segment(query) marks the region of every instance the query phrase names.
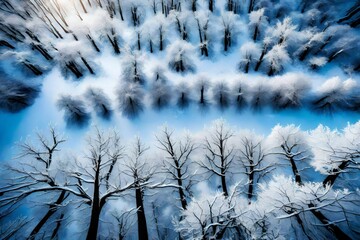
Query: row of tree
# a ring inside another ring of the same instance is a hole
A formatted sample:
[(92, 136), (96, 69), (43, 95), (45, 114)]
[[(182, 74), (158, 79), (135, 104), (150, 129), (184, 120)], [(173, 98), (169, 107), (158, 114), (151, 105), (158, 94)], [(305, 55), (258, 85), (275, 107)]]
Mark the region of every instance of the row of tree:
[(267, 81), (255, 81), (250, 85), (245, 81), (238, 81), (231, 85), (224, 81), (212, 83), (209, 79), (202, 77), (196, 80), (193, 84), (182, 82), (174, 86), (170, 83), (162, 68), (157, 68), (150, 84), (145, 84), (145, 76), (133, 67), (140, 64), (130, 64), (131, 69), (124, 74), (122, 83), (117, 92), (117, 102), (115, 106), (105, 92), (97, 88), (89, 88), (83, 95), (78, 97), (67, 95), (61, 96), (58, 101), (58, 107), (65, 112), (65, 119), (69, 124), (82, 125), (88, 123), (91, 117), (90, 109), (93, 109), (97, 116), (106, 119), (110, 118), (115, 109), (119, 109), (122, 114), (130, 118), (138, 116), (144, 109), (151, 107), (157, 110), (174, 106), (184, 109), (192, 104), (196, 104), (205, 109), (211, 105), (216, 106), (223, 110), (229, 107), (234, 107), (240, 110), (249, 107), (256, 111), (269, 107), (275, 110), (298, 109), (305, 107), (318, 112), (330, 114), (339, 110), (353, 111), (358, 112), (360, 103), (359, 88), (355, 80), (350, 79), (342, 81), (337, 77), (328, 79), (318, 89), (312, 90), (310, 82), (306, 77), (290, 74), (286, 74), (281, 77)]
[(65, 138), (51, 128), (49, 134), (37, 134), (36, 140), (29, 139), (20, 144), (19, 157), (2, 165), (0, 200), (1, 239), (24, 238), (32, 239), (58, 238), (115, 239), (179, 239), (277, 239), (281, 238), (292, 239), (355, 239), (359, 237), (359, 225), (358, 221), (360, 198), (357, 182), (360, 146), (360, 121), (339, 131), (320, 126), (314, 130), (306, 132), (293, 125), (275, 126), (266, 138), (248, 130), (237, 130), (219, 119), (204, 131), (196, 134), (177, 135), (166, 127), (162, 127), (157, 134), (153, 149), (149, 148), (138, 138), (130, 145), (126, 139), (122, 140), (117, 132), (94, 129), (87, 139), (83, 149), (73, 149), (73, 153), (64, 152)]
[[(270, 76), (281, 72), (293, 59), (296, 65), (306, 60), (306, 65), (314, 69), (338, 59), (339, 64), (353, 71), (359, 71), (359, 58), (353, 51), (358, 48), (358, 35), (356, 29), (358, 20), (356, 2), (347, 4), (336, 4), (327, 10), (324, 1), (297, 1), (291, 6), (285, 1), (269, 1), (249, 0), (244, 4), (237, 0), (216, 1), (154, 0), (150, 1), (140, 0), (135, 1), (107, 0), (52, 1), (32, 0), (23, 1), (13, 0), (4, 0), (0, 5), (1, 21), (0, 34), (0, 48), (17, 63), (35, 75), (40, 75), (45, 71), (44, 62), (50, 67), (55, 63), (61, 66), (63, 70), (77, 78), (81, 78), (86, 74), (95, 74), (97, 66), (90, 61), (96, 53), (102, 52), (104, 45), (109, 45), (115, 54), (119, 54), (127, 47), (152, 53), (165, 50), (170, 45), (177, 45), (172, 50), (186, 49), (190, 46), (199, 51), (188, 52), (181, 50), (180, 56), (176, 56), (176, 62), (168, 61), (177, 72), (186, 72), (190, 67), (181, 65), (181, 58), (196, 53), (205, 57), (212, 56), (220, 44), (224, 53), (234, 48), (243, 33), (250, 35), (242, 38), (241, 53), (239, 57), (240, 69), (245, 72), (261, 70)], [(343, 13), (348, 7), (349, 10), (343, 18), (338, 19), (339, 8)]]

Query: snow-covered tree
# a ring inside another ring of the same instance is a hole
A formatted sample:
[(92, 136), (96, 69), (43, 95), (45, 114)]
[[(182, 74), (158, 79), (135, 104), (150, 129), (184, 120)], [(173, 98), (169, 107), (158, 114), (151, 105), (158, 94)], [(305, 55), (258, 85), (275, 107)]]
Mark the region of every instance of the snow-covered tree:
[(155, 69), (155, 74), (154, 79), (151, 85), (150, 96), (152, 100), (152, 105), (159, 109), (160, 109), (166, 106), (170, 103), (172, 96), (172, 90), (167, 78), (164, 74), (164, 70), (160, 68)]
[(236, 38), (235, 33), (236, 35), (236, 30), (235, 26), (237, 25), (237, 16), (234, 12), (228, 11), (224, 11), (226, 12), (222, 12), (221, 16), (223, 36), (223, 49), (225, 52), (229, 49)]
[(197, 11), (195, 14), (195, 19), (197, 23), (199, 38), (199, 43), (201, 54), (201, 55), (205, 55), (207, 58), (209, 55), (209, 48), (210, 42), (209, 44), (210, 38), (209, 29), (210, 15), (210, 11), (206, 11), (202, 10), (203, 11)]
[(182, 40), (188, 41), (189, 39), (189, 35), (190, 23), (189, 25), (190, 19), (190, 12), (186, 11), (180, 11), (182, 12), (175, 11), (171, 11), (169, 17), (170, 18), (171, 18), (178, 32), (179, 36)]
[(236, 185), (231, 191), (229, 197), (224, 196), (223, 193), (217, 192), (216, 193), (206, 192), (202, 193), (199, 197), (193, 198), (187, 209), (182, 211), (182, 219), (174, 225), (176, 230), (181, 236), (187, 239), (191, 238), (194, 239), (239, 239), (243, 238), (246, 239), (247, 235), (246, 231), (239, 219), (245, 211), (237, 206), (245, 203), (238, 199), (238, 191)]
[[(252, 37), (253, 41), (257, 41), (258, 39), (258, 37), (263, 30), (267, 22), (266, 16), (264, 16), (264, 13), (265, 9), (263, 8), (259, 9), (258, 10), (249, 12), (249, 27), (250, 29), (253, 33)], [(250, 0), (252, 2), (256, 0)]]
[[(255, 209), (249, 213), (253, 213), (251, 221), (253, 221), (254, 225), (252, 233), (254, 238), (265, 237), (271, 238), (276, 236), (287, 238), (311, 238), (347, 239), (351, 239), (351, 235), (346, 234), (343, 229), (348, 229), (358, 224), (354, 221), (357, 210), (354, 205), (348, 201), (357, 201), (358, 196), (347, 191), (337, 191), (327, 188), (323, 188), (322, 183), (306, 183), (303, 185), (299, 185), (290, 178), (281, 175), (276, 177), (266, 185), (262, 184), (261, 189), (258, 195), (259, 200), (256, 206), (252, 205)], [(347, 205), (348, 209), (344, 211), (342, 204)], [(358, 234), (354, 232), (350, 234)]]
[(184, 108), (188, 106), (190, 104), (191, 98), (191, 90), (189, 86), (186, 82), (181, 82), (175, 86), (176, 100), (177, 98), (176, 103), (180, 108)]
[(312, 101), (313, 108), (318, 111), (327, 113), (331, 113), (338, 109), (352, 108), (353, 104), (356, 103), (356, 98), (353, 96), (357, 94), (356, 88), (357, 86), (356, 80), (348, 79), (342, 82), (339, 77), (334, 77), (325, 81), (316, 91)]
[(302, 61), (313, 51), (315, 50), (319, 50), (316, 48), (319, 48), (320, 44), (324, 42), (325, 34), (324, 32), (315, 32), (311, 31), (307, 34), (309, 34), (309, 37), (306, 43), (303, 45), (301, 47), (298, 51), (299, 53), (299, 60)]
[(323, 181), (323, 186), (332, 186), (338, 181), (340, 182), (334, 186), (345, 186), (354, 189), (358, 187), (355, 181), (352, 184), (352, 179), (357, 179), (357, 165), (359, 164), (360, 142), (359, 134), (360, 132), (360, 121), (354, 124), (350, 124), (340, 132), (336, 130), (331, 130), (327, 127), (321, 125), (310, 133), (310, 137), (309, 139), (313, 145), (314, 159), (311, 163), (314, 168), (322, 174), (327, 175)]
[(140, 138), (136, 138), (135, 144), (132, 148), (131, 154), (129, 154), (128, 159), (124, 164), (124, 168), (123, 172), (131, 178), (133, 179), (133, 187), (135, 191), (135, 195), (137, 214), (138, 238), (146, 240), (149, 239), (147, 222), (145, 212), (144, 202), (145, 192), (146, 189), (149, 185), (154, 184), (151, 179), (155, 173), (155, 168), (149, 164), (149, 160), (145, 154), (148, 149), (141, 141)]
[(269, 92), (269, 84), (263, 81), (256, 82), (258, 83), (252, 85), (249, 90), (251, 98), (249, 102), (252, 108), (256, 111), (260, 110), (266, 106), (267, 106), (271, 97), (271, 92)]
[(176, 71), (177, 72), (194, 72), (196, 68), (195, 64), (193, 60), (193, 55), (194, 49), (192, 45), (185, 41), (181, 40), (178, 40), (174, 42), (168, 47), (168, 54), (167, 56), (170, 68)]
[(308, 79), (304, 76), (300, 74), (285, 74), (274, 79), (271, 83), (272, 97), (272, 102), (271, 100), (272, 106), (276, 109), (299, 108), (305, 105), (307, 99), (306, 98), (310, 89), (310, 83)]
[(214, 84), (212, 88), (213, 101), (222, 109), (228, 107), (230, 104), (230, 90), (226, 83), (224, 82), (219, 82), (215, 84)]
[(275, 155), (278, 160), (286, 162), (286, 165), (290, 165), (296, 183), (302, 185), (304, 180), (301, 175), (303, 171), (307, 169), (312, 156), (311, 149), (307, 140), (307, 135), (294, 125), (280, 126), (282, 125), (276, 125), (267, 139), (269, 147), (271, 147), (271, 153)]
[(0, 109), (11, 112), (17, 112), (33, 104), (34, 100), (39, 93), (38, 87), (25, 84), (19, 81), (14, 80), (6, 79), (2, 76), (0, 79)]
[(123, 60), (123, 70), (121, 78), (122, 77), (123, 81), (131, 84), (132, 83), (139, 84), (143, 85), (146, 82), (144, 73), (143, 72), (143, 61), (141, 60), (143, 56), (139, 52), (127, 51), (126, 56)]
[(207, 78), (202, 76), (196, 82), (194, 87), (195, 91), (199, 93), (199, 103), (202, 105), (206, 105), (208, 101), (206, 97), (206, 95), (210, 87), (210, 83), (208, 79)]
[(265, 56), (264, 58), (268, 66), (268, 70), (267, 72), (268, 76), (272, 76), (277, 73), (281, 71), (284, 67), (290, 60), (290, 58), (287, 51), (284, 46), (285, 45), (276, 44), (278, 45), (273, 46)]
[(144, 95), (142, 87), (139, 83), (130, 83), (126, 84), (123, 84), (119, 90), (118, 93), (118, 99), (120, 108), (122, 112), (125, 116), (132, 117), (130, 118), (135, 117), (142, 111), (144, 107), (143, 98)]
[(162, 14), (161, 13), (157, 13), (154, 17), (150, 18), (147, 19), (142, 26), (142, 31), (145, 38), (148, 43), (148, 47), (151, 53), (152, 53), (157, 49), (162, 52), (166, 47), (169, 41), (168, 38), (168, 32), (170, 23), (168, 19)]
[(249, 72), (250, 68), (256, 61), (260, 56), (261, 52), (261, 50), (257, 44), (252, 42), (247, 42), (241, 46), (240, 49), (241, 59), (239, 65), (240, 69), (247, 73)]
[(234, 98), (233, 102), (235, 102), (237, 108), (240, 109), (241, 109), (247, 105), (247, 100), (248, 96), (247, 95), (249, 90), (249, 86), (247, 85), (245, 81), (237, 81), (231, 89), (232, 89), (232, 96), (234, 96)]
[(290, 37), (291, 38), (295, 31), (296, 31), (297, 27), (296, 25), (293, 25), (291, 17), (285, 17), (282, 22), (278, 21), (276, 25), (272, 28), (268, 29), (268, 31), (270, 34), (270, 35), (275, 43), (276, 44), (281, 45), (286, 44)]
[(57, 102), (58, 107), (60, 110), (64, 110), (65, 114), (64, 115), (65, 121), (66, 119), (67, 124), (77, 126), (82, 126), (87, 124), (90, 119), (90, 114), (86, 108), (86, 106), (83, 100), (76, 98), (73, 97), (69, 95), (62, 95)]
[(113, 111), (110, 102), (109, 98), (107, 97), (102, 89), (93, 88), (89, 88), (85, 94), (86, 99), (88, 99), (91, 105), (94, 109), (97, 115), (98, 115), (108, 120), (111, 116)]

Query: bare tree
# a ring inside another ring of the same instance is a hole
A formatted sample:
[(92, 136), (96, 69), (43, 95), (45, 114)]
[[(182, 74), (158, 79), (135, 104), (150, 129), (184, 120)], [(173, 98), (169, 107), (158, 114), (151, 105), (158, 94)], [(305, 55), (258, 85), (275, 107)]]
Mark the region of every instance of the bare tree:
[(144, 199), (145, 195), (145, 191), (147, 187), (153, 184), (151, 181), (152, 176), (155, 174), (155, 168), (151, 167), (146, 158), (144, 153), (149, 149), (141, 142), (140, 138), (137, 138), (133, 147), (132, 152), (127, 161), (124, 165), (124, 173), (132, 178), (134, 183), (133, 187), (135, 191), (135, 194), (137, 213), (138, 239), (141, 240), (145, 240), (149, 239), (148, 233), (147, 220), (146, 220)]
[(211, 174), (216, 176), (216, 177), (220, 178), (221, 186), (222, 191), (225, 197), (229, 196), (228, 191), (228, 183), (226, 177), (229, 177), (230, 171), (233, 161), (235, 157), (235, 150), (234, 146), (230, 142), (234, 134), (232, 130), (227, 125), (222, 119), (218, 121), (214, 122), (212, 128), (209, 133), (209, 137), (206, 137), (204, 145), (205, 155), (203, 160), (198, 162), (199, 166)]
[[(0, 206), (2, 210), (1, 219), (15, 211), (17, 207), (23, 205), (27, 199), (31, 199), (35, 201), (45, 192), (48, 198), (47, 210), (44, 215), (35, 221), (27, 222), (31, 227), (31, 231), (28, 237), (30, 239), (34, 239), (46, 224), (51, 224), (50, 220), (55, 213), (61, 208), (69, 194), (66, 190), (56, 189), (62, 186), (60, 179), (57, 178), (56, 171), (56, 158), (61, 146), (65, 141), (64, 137), (58, 134), (52, 126), (48, 137), (38, 132), (36, 143), (29, 140), (19, 144), (20, 152), (17, 158), (20, 161), (8, 166), (9, 173), (9, 178), (5, 180), (7, 185), (1, 186), (1, 195)], [(51, 190), (54, 190), (54, 194), (51, 194)]]
[[(266, 161), (269, 154), (265, 148), (264, 150), (264, 141), (263, 137), (257, 136), (252, 132), (244, 132), (240, 135), (239, 154), (240, 166), (244, 169), (243, 173), (247, 176), (248, 184), (247, 195), (248, 203), (251, 204), (254, 196), (255, 196), (255, 187), (259, 181), (267, 175), (275, 168), (274, 164), (269, 163)], [(242, 170), (239, 171), (242, 172)]]
[(135, 222), (133, 214), (134, 215), (136, 210), (135, 208), (131, 208), (133, 209), (126, 210), (122, 212), (115, 210), (113, 214), (112, 212), (113, 217), (116, 219), (115, 227), (118, 233), (118, 239), (120, 240), (125, 240), (130, 231), (131, 227), (134, 223)]
[(119, 177), (121, 176), (120, 165), (120, 161), (124, 156), (124, 147), (121, 142), (118, 133), (115, 131), (107, 133), (96, 128), (94, 134), (88, 137), (87, 141), (88, 151), (82, 160), (76, 158), (72, 168), (67, 170), (68, 174), (73, 178), (74, 191), (86, 205), (90, 207), (90, 216), (86, 239), (97, 239), (101, 213), (105, 205), (112, 199), (119, 197), (124, 192), (134, 187), (133, 181), (120, 181)]
[(173, 132), (166, 127), (162, 129), (161, 135), (157, 136), (157, 142), (160, 144), (159, 149), (165, 152), (166, 156), (163, 161), (163, 165), (165, 172), (169, 177), (174, 184), (172, 187), (176, 189), (179, 195), (179, 200), (180, 200), (182, 209), (186, 209), (188, 196), (186, 193), (189, 189), (191, 185), (191, 176), (189, 172), (190, 163), (191, 155), (196, 148), (195, 145), (189, 136), (186, 136), (184, 140), (176, 141), (173, 136)]

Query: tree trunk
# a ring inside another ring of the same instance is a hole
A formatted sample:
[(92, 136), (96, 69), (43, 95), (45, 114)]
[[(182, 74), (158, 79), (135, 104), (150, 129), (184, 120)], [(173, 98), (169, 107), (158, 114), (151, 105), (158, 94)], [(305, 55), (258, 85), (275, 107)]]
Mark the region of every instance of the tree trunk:
[(255, 27), (253, 36), (253, 40), (256, 41), (257, 40), (258, 32), (258, 23)]
[(338, 168), (332, 170), (332, 174), (327, 176), (324, 180), (323, 182), (323, 186), (326, 187), (327, 185), (332, 186), (337, 178), (341, 173), (347, 166), (349, 164), (349, 160), (345, 160), (340, 164)]
[(267, 50), (267, 46), (264, 46), (263, 50), (259, 59), (254, 69), (254, 71), (258, 71), (262, 63), (262, 62)]
[(252, 12), (254, 7), (254, 1), (256, 0), (250, 0), (249, 4), (248, 13), (248, 14)]
[(4, 40), (0, 40), (0, 46), (4, 46), (10, 48), (11, 49), (15, 49), (15, 47), (8, 42)]
[(100, 52), (100, 50), (95, 42), (92, 37), (88, 34), (87, 33), (87, 37), (96, 51), (99, 52)]
[(162, 29), (159, 30), (160, 34), (159, 38), (160, 44), (160, 49), (158, 50), (162, 51), (163, 49), (163, 36)]
[(289, 160), (291, 164), (292, 170), (295, 177), (295, 182), (300, 185), (302, 185), (302, 182), (300, 174), (298, 170), (295, 162), (293, 157), (290, 157)]
[(204, 98), (204, 86), (202, 86), (200, 92), (200, 103), (203, 104), (205, 103)]
[(49, 55), (48, 51), (41, 46), (43, 45), (37, 44), (31, 44), (32, 48), (32, 49), (36, 49), (45, 59), (49, 61), (53, 59), (53, 57)]
[(61, 224), (62, 221), (64, 217), (64, 213), (61, 213), (61, 214), (58, 220), (57, 219), (57, 223), (55, 229), (54, 228), (53, 232), (51, 236), (51, 239), (57, 239), (54, 237), (56, 237), (60, 228)]
[(310, 47), (308, 46), (307, 45), (301, 53), (300, 52), (299, 59), (301, 61), (303, 61), (307, 56), (310, 52)]
[(138, 31), (137, 36), (137, 43), (138, 49), (140, 52), (141, 48), (141, 43), (140, 38), (140, 34)]
[(116, 1), (118, 2), (118, 8), (120, 15), (122, 21), (124, 21), (124, 19), (121, 5), (120, 0)]
[(43, 73), (39, 68), (32, 64), (28, 62), (24, 61), (25, 62), (22, 62), (34, 75), (39, 76), (43, 74)]
[(149, 40), (150, 52), (153, 53), (153, 44), (151, 39)]
[(249, 61), (246, 63), (244, 72), (247, 73), (249, 72), (250, 62), (250, 58)]
[(73, 61), (68, 62), (66, 63), (66, 67), (77, 77), (75, 78), (79, 78), (83, 76), (83, 73), (78, 69), (77, 64)]
[(62, 203), (65, 198), (66, 191), (62, 191), (59, 196), (57, 200), (52, 204), (51, 203), (48, 211), (35, 227), (31, 232), (29, 238), (30, 240), (35, 239), (35, 237), (44, 225), (57, 210), (57, 206)]
[(138, 239), (141, 240), (148, 240), (148, 235), (146, 219), (143, 202), (143, 195), (142, 190), (140, 186), (139, 180), (138, 179), (135, 185), (136, 189), (135, 190), (136, 199), (137, 213), (138, 222), (137, 220), (138, 226)]
[(229, 36), (228, 38), (229, 34), (229, 32), (226, 28), (224, 31), (224, 51), (226, 52), (228, 50), (229, 42)]
[(86, 239), (89, 240), (96, 240), (97, 238), (98, 229), (100, 214), (101, 210), (100, 205), (100, 194), (99, 190), (100, 186), (100, 175), (99, 177), (100, 169), (101, 157), (99, 157), (99, 158), (96, 164), (97, 164), (95, 174), (94, 185), (93, 183), (94, 190), (92, 202), (91, 217)]
[(252, 159), (250, 162), (250, 170), (249, 179), (248, 196), (248, 203), (251, 204), (251, 201), (253, 196), (254, 182), (254, 167)]
[(226, 180), (225, 175), (225, 169), (223, 168), (221, 168), (221, 179), (222, 189), (225, 197), (229, 196), (228, 195)]
[(177, 175), (178, 189), (180, 199), (181, 203), (183, 209), (186, 210), (187, 206), (187, 203), (185, 194), (183, 188), (182, 175), (181, 170), (179, 164), (180, 163), (176, 160), (174, 160), (177, 171)]
[(83, 0), (79, 0), (80, 4), (81, 5), (83, 10), (86, 15), (87, 11), (82, 1)]
[(214, 9), (214, 0), (209, 0), (209, 9), (212, 13)]
[(88, 63), (86, 59), (85, 58), (81, 56), (81, 59), (84, 64), (90, 73), (94, 75), (95, 73), (91, 67)]
[(195, 12), (197, 11), (196, 5), (196, 1), (198, 0), (192, 0), (192, 11)]
[[(345, 240), (351, 240), (351, 238), (345, 233), (335, 224), (331, 221), (317, 209), (312, 209), (311, 211), (314, 215), (326, 228), (327, 229), (338, 239)], [(308, 206), (310, 208), (314, 208), (316, 207), (313, 203), (309, 203)]]

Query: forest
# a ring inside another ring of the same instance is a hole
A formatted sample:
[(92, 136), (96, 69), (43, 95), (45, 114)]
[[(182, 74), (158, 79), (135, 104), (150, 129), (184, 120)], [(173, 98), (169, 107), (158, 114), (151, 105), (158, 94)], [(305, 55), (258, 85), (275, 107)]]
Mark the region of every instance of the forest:
[(360, 136), (360, 1), (310, 0), (0, 0), (0, 239), (275, 239), (360, 239), (360, 195), (359, 184)]

